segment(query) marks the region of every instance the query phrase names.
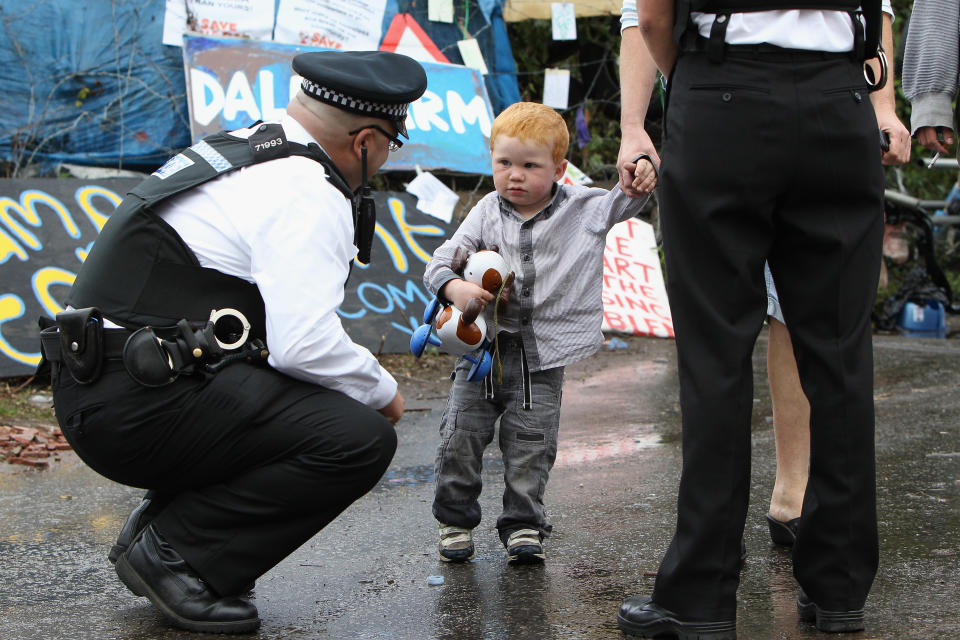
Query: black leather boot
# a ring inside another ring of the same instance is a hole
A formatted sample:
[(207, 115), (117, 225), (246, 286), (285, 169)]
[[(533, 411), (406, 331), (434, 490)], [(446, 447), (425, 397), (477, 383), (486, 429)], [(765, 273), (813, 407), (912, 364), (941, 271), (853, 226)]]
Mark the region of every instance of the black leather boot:
[(117, 559), (116, 570), (122, 582), (135, 593), (143, 593), (175, 626), (192, 631), (215, 633), (247, 633), (256, 630), (261, 625), (256, 607), (248, 601), (234, 596), (222, 597), (213, 591), (189, 566), (186, 562), (158, 533), (152, 525), (148, 525), (123, 554)]
[(121, 529), (117, 539), (107, 557), (111, 563), (115, 564), (120, 556), (129, 546), (133, 541), (137, 534), (146, 526), (147, 521), (143, 514), (149, 507), (151, 503), (150, 493), (148, 493), (141, 502), (131, 513)]
[(695, 621), (683, 620), (674, 613), (655, 604), (650, 597), (633, 596), (624, 600), (619, 610), (617, 618), (620, 629), (627, 635), (648, 638), (656, 638), (667, 636), (683, 640), (736, 640), (736, 620), (712, 621)]
[(805, 592), (801, 589), (797, 602), (798, 612), (802, 621), (814, 623), (817, 629), (824, 632), (839, 633), (855, 632), (865, 629), (864, 613), (863, 609), (841, 611), (827, 610), (820, 607), (809, 598)]
[[(133, 510), (124, 524), (108, 556), (109, 562), (116, 564), (117, 560), (127, 549), (136, 537), (152, 518), (147, 512), (153, 502), (154, 491), (148, 491), (141, 503)], [(255, 582), (245, 585), (237, 595), (243, 596), (255, 589)], [(146, 596), (146, 594), (135, 590), (131, 586), (127, 585), (131, 592), (138, 596)]]

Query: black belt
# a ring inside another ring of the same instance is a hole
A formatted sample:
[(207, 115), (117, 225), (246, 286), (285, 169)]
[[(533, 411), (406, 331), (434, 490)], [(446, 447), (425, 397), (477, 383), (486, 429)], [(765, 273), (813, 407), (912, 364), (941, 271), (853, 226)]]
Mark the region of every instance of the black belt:
[[(765, 43), (756, 44), (724, 44), (722, 55), (740, 58), (753, 58), (771, 61), (795, 61), (799, 59), (852, 59), (854, 55), (853, 51), (845, 52), (833, 52), (805, 49), (794, 49), (781, 47)], [(709, 38), (699, 36), (695, 38), (685, 38), (681, 51), (687, 52), (709, 53)]]
[[(123, 348), (132, 332), (121, 328), (116, 329), (103, 329), (103, 359), (121, 359)], [(43, 356), (46, 360), (53, 362), (62, 362), (61, 347), (58, 327), (50, 327), (42, 331), (40, 336)]]

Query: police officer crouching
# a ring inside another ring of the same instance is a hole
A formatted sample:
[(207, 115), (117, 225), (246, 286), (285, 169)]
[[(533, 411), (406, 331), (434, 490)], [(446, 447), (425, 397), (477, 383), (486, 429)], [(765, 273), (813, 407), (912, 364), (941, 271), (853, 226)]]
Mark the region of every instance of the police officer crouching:
[(136, 595), (147, 597), (176, 626), (199, 632), (245, 633), (260, 626), (257, 610), (244, 596), (256, 579), (305, 542), (376, 484), (392, 459), (397, 444), (393, 427), (405, 409), (397, 384), (370, 353), (350, 340), (336, 315), (353, 258), (368, 262), (375, 221), (366, 181), (401, 144), (408, 103), (423, 95), (427, 79), (420, 64), (405, 56), (383, 52), (330, 52), (310, 52), (294, 57), (293, 68), (304, 80), (281, 121), (212, 135), (175, 156), (128, 194), (97, 239), (68, 296), (68, 309), (40, 335), (45, 358), (50, 364), (57, 418), (68, 441), (90, 467), (113, 481), (150, 490), (123, 527), (110, 557), (122, 582)]

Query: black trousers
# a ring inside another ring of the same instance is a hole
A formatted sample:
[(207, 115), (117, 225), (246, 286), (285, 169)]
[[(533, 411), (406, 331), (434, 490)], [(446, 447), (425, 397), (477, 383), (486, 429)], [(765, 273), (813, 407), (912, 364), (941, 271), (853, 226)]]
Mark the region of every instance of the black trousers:
[(270, 368), (243, 363), (231, 365), (214, 376), (183, 377), (162, 388), (144, 388), (129, 378), (121, 363), (110, 359), (101, 378), (92, 385), (78, 385), (65, 369), (55, 370), (53, 384), (56, 413), (65, 436), (81, 458), (97, 472), (116, 482), (153, 490), (158, 507), (153, 522), (158, 531), (218, 593), (233, 595), (313, 536), (354, 501), (373, 488), (390, 463), (396, 448), (395, 429), (382, 415), (340, 393), (293, 379)]
[(786, 51), (760, 54), (729, 54), (718, 64), (698, 52), (681, 55), (670, 78), (661, 179), (661, 219), (668, 291), (676, 333), (683, 428), (683, 467), (679, 490), (677, 530), (659, 569), (653, 601), (689, 619), (716, 620), (735, 618), (740, 548), (749, 498), (752, 400), (752, 352), (766, 312), (763, 263), (768, 258), (795, 349), (802, 385), (811, 405), (811, 463), (794, 558), (794, 573), (801, 586), (819, 606), (836, 611), (862, 608), (879, 563), (876, 519), (871, 309), (875, 297), (881, 257), (883, 181), (877, 123), (859, 65), (844, 55)]

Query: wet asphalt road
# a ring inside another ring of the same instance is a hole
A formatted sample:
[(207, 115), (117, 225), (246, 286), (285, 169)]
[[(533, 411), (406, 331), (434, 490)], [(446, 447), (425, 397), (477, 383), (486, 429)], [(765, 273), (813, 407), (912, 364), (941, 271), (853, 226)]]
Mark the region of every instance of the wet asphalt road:
[[(345, 638), (472, 639), (621, 638), (615, 623), (616, 607), (625, 595), (650, 592), (656, 567), (672, 533), (680, 459), (675, 350), (672, 340), (629, 338), (629, 349), (603, 352), (567, 370), (559, 457), (545, 497), (556, 529), (546, 545), (547, 564), (537, 567), (508, 567), (494, 528), (503, 483), (497, 449), (489, 450), (485, 462), (484, 521), (475, 533), (479, 557), (472, 564), (452, 566), (438, 562), (435, 551), (436, 526), (431, 517), (432, 466), (439, 416), (448, 384), (447, 379), (402, 382), (409, 411), (399, 426), (400, 444), (394, 463), (378, 487), (317, 536), (257, 582), (254, 598), (264, 624), (252, 638), (273, 639)], [(755, 354), (753, 487), (745, 537), (748, 551), (739, 593), (738, 636), (741, 640), (785, 638), (960, 638), (960, 341), (878, 336), (875, 341), (881, 567), (867, 606), (867, 631), (843, 636), (824, 635), (797, 621), (789, 552), (771, 545), (763, 517), (773, 480), (774, 444), (766, 379), (764, 333)], [(137, 504), (141, 492), (103, 480), (70, 455), (48, 471), (37, 472), (4, 466), (0, 472), (0, 640), (42, 640), (223, 638), (172, 630), (146, 599), (133, 596), (120, 584), (105, 557), (126, 515)], [(429, 586), (428, 576), (443, 576), (444, 585)]]

